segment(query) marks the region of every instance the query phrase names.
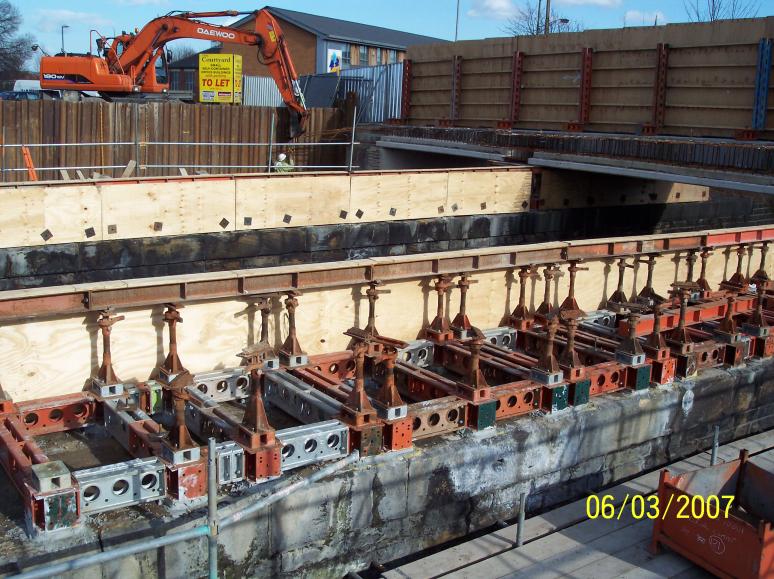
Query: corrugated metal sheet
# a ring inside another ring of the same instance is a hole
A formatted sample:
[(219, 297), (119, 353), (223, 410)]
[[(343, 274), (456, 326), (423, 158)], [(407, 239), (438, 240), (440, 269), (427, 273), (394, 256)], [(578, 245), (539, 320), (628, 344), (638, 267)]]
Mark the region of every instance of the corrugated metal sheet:
[(349, 69), (341, 72), (341, 80), (339, 84), (339, 96), (343, 98), (348, 92), (354, 92), (358, 94), (359, 107), (358, 122), (363, 123), (382, 123), (388, 119), (400, 117), (402, 88), (403, 68), (403, 63)]
[(255, 106), (274, 107), (283, 106), (283, 101), (279, 91), (272, 77), (243, 76), (243, 104), (249, 106)]
[[(334, 107), (337, 101), (343, 101), (349, 91), (358, 94), (359, 109), (358, 123), (382, 123), (388, 119), (400, 117), (401, 107), (403, 63), (348, 69), (338, 73), (302, 76), (299, 81), (309, 107)], [(272, 77), (257, 77), (245, 76), (243, 84), (244, 104), (254, 106), (282, 106), (283, 102)]]

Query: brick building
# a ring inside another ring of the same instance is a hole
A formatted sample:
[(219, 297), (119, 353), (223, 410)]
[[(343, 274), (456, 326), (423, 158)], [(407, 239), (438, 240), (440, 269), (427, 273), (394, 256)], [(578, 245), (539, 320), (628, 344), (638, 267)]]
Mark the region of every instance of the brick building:
[[(345, 69), (353, 67), (402, 62), (407, 46), (440, 42), (445, 40), (380, 27), (274, 7), (266, 6), (272, 15), (278, 20), (286, 39), (297, 73), (303, 75), (328, 72), (330, 50), (341, 51), (341, 68)], [(215, 46), (203, 52), (241, 54), (243, 58), (243, 74), (250, 76), (270, 76), (267, 68), (258, 61), (256, 47), (229, 44)], [(198, 66), (198, 54), (170, 63), (171, 84), (173, 90), (193, 90)], [(231, 25), (246, 30), (252, 30), (254, 21), (251, 15)]]

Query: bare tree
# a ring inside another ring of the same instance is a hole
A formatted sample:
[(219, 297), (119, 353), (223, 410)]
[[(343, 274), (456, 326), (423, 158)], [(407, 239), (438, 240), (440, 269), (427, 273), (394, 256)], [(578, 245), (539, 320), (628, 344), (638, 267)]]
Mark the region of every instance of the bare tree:
[(684, 0), (684, 7), (690, 21), (715, 21), (725, 19), (731, 19), (755, 17), (760, 7), (760, 0)]
[(23, 35), (18, 33), (22, 20), (19, 10), (7, 0), (0, 0), (0, 79), (10, 80), (18, 77), (23, 72), (25, 63), (32, 55), (32, 45), (34, 41), (30, 35)]
[[(541, 0), (525, 0), (517, 9), (517, 14), (509, 20), (505, 27), (505, 31), (515, 36), (526, 35), (536, 35), (545, 33), (545, 16), (543, 12), (544, 2)], [(549, 33), (572, 32), (577, 32), (583, 30), (582, 23), (565, 18), (551, 8), (550, 16)]]
[(178, 61), (191, 56), (198, 54), (198, 50), (189, 44), (182, 44), (170, 43), (168, 51), (171, 55), (171, 61)]

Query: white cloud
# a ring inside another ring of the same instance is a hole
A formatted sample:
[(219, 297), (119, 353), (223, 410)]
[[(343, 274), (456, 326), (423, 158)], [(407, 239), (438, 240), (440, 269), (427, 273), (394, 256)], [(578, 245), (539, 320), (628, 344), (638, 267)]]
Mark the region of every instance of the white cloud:
[(614, 8), (619, 6), (622, 4), (622, 0), (557, 0), (557, 3), (563, 5), (584, 6), (584, 5), (604, 7), (607, 8)]
[(630, 10), (625, 13), (624, 20), (624, 26), (650, 26), (656, 23), (660, 25), (667, 23), (667, 19), (663, 12), (659, 11), (648, 12), (648, 11)]
[(62, 25), (82, 24), (93, 28), (108, 27), (113, 25), (112, 21), (101, 16), (95, 13), (80, 12), (64, 9), (41, 9), (37, 11), (37, 28), (43, 32), (51, 32), (58, 31)]
[(512, 0), (473, 0), (473, 7), (466, 13), (470, 17), (475, 17), (488, 18), (498, 20), (506, 20), (515, 17), (518, 13), (518, 9)]

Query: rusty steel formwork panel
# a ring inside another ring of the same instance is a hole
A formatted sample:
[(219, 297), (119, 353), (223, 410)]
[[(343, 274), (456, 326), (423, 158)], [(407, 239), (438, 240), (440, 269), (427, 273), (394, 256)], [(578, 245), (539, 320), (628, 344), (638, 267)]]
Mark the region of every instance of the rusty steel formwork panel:
[[(747, 450), (742, 450), (739, 459), (674, 476), (666, 469), (661, 472), (658, 490), (658, 503), (663, 514), (655, 520), (650, 551), (657, 554), (663, 545), (680, 554), (718, 577), (733, 577), (743, 579), (757, 579), (770, 578), (774, 572), (774, 506), (771, 491), (774, 486), (774, 472), (749, 460)], [(691, 516), (680, 515), (687, 508)]]

